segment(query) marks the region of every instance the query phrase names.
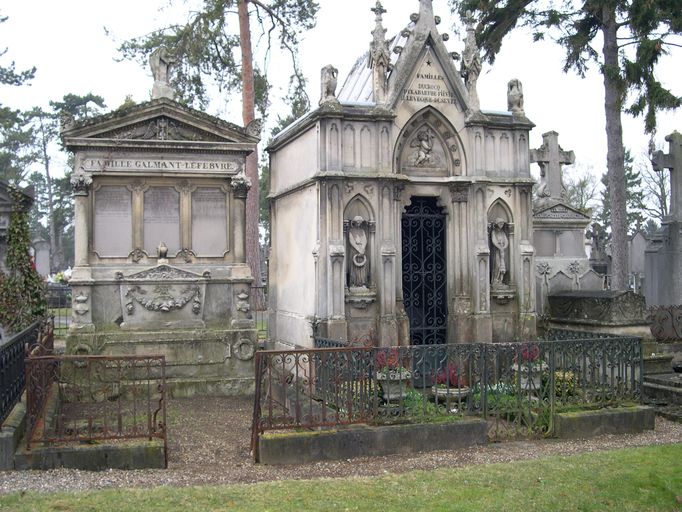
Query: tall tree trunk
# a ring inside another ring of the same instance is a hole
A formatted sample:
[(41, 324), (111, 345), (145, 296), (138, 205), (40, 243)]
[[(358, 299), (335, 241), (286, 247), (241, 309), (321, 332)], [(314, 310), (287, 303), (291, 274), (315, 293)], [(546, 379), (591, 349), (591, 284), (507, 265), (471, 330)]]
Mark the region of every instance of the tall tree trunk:
[(53, 183), (50, 172), (50, 157), (48, 151), (48, 139), (45, 131), (44, 120), (40, 119), (42, 133), (41, 148), (43, 155), (43, 160), (45, 172), (47, 193), (48, 219), (50, 252), (49, 257), (49, 270), (50, 274), (55, 273), (60, 268), (61, 262), (59, 256), (57, 234), (55, 223), (53, 185)]
[(610, 205), (611, 209), (611, 255), (612, 259), (611, 280), (611, 288), (615, 290), (622, 290), (627, 289), (628, 282), (627, 253), (627, 219), (626, 188), (621, 111), (623, 96), (620, 80), (617, 39), (617, 26), (614, 7), (604, 6), (602, 10), (602, 20), (604, 67), (603, 71), (605, 95), (605, 109), (607, 144), (607, 163)]
[[(251, 181), (251, 187), (247, 196), (246, 209), (246, 258), (255, 280), (254, 285), (260, 285), (261, 281), (260, 268), (259, 225), (259, 195), (258, 162), (257, 150), (246, 158), (246, 175)], [(242, 60), (242, 97), (243, 107), (242, 112), (244, 127), (255, 119), (255, 99), (253, 65), (253, 59), (250, 32), (250, 25), (248, 9), (249, 0), (238, 0), (238, 13), (240, 29), (240, 44)]]

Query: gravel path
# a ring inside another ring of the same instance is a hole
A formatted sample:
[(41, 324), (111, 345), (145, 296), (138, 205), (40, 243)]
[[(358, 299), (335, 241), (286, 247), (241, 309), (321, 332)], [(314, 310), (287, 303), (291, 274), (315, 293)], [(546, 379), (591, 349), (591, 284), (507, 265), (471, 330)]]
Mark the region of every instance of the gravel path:
[(244, 398), (196, 398), (189, 400), (172, 400), (169, 405), (169, 470), (108, 471), (92, 472), (65, 469), (46, 471), (0, 472), (0, 494), (25, 490), (49, 492), (128, 487), (215, 485), (231, 483), (245, 483), (274, 480), (324, 478), (355, 476), (374, 476), (387, 473), (398, 473), (418, 469), (426, 470), (448, 467), (460, 467), (475, 464), (531, 459), (547, 455), (560, 455), (646, 445), (682, 443), (682, 425), (657, 417), (655, 430), (635, 435), (613, 436), (606, 435), (583, 441), (568, 441), (548, 439), (494, 443), (484, 447), (424, 453), (411, 456), (404, 455), (361, 458), (345, 461), (323, 462), (293, 466), (267, 466), (254, 464), (249, 454), (250, 428), (252, 401)]

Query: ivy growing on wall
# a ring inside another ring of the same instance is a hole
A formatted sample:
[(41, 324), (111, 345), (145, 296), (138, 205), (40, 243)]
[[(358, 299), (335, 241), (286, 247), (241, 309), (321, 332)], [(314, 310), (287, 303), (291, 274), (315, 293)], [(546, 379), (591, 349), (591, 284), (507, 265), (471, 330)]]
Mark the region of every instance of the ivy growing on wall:
[(21, 192), (14, 188), (9, 188), (13, 207), (7, 232), (7, 241), (8, 245), (5, 262), (8, 273), (0, 272), (0, 323), (7, 332), (18, 332), (25, 328), (38, 318), (46, 314), (47, 308), (44, 286), (29, 253), (29, 246), (30, 242), (26, 199)]

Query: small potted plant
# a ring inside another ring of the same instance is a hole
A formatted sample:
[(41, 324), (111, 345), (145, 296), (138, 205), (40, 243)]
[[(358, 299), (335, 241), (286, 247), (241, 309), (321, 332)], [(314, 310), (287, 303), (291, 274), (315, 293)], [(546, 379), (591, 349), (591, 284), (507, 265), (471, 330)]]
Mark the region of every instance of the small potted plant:
[(389, 401), (396, 401), (405, 396), (407, 389), (407, 383), (411, 377), (411, 373), (402, 363), (399, 350), (396, 346), (389, 349), (382, 349), (375, 355), (376, 377), (377, 381), (381, 387), (384, 400)]
[(438, 399), (447, 399), (448, 397), (455, 400), (460, 399), (466, 399), (470, 392), (470, 388), (467, 385), (467, 381), (464, 375), (460, 372), (458, 367), (453, 363), (448, 363), (447, 367), (439, 369), (436, 375), (435, 384), (432, 388), (433, 395)]
[(520, 352), (521, 358), (515, 357), (514, 365), (513, 369), (515, 373), (519, 375), (521, 389), (526, 390), (531, 389), (536, 390), (540, 390), (542, 381), (543, 374), (548, 371), (548, 365), (541, 357), (540, 347), (536, 344), (523, 344)]

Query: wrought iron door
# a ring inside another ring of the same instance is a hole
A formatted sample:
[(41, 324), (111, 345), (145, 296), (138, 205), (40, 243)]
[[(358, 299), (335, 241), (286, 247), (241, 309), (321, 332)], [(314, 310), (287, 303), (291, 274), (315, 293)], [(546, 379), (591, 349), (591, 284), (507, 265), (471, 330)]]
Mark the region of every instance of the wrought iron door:
[(435, 198), (423, 197), (413, 197), (412, 202), (402, 217), (402, 276), (404, 305), (410, 322), (410, 337), (413, 345), (446, 343), (447, 331), (447, 283), (445, 241), (445, 217)]

